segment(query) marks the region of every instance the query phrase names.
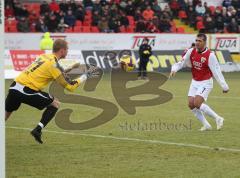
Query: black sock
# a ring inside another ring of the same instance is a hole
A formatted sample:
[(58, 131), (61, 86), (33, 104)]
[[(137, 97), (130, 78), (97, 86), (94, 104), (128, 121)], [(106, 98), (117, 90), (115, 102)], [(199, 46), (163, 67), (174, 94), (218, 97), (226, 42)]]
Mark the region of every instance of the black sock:
[[(42, 117), (40, 121), (43, 125), (45, 127), (52, 119), (55, 115), (58, 109), (59, 108), (57, 108), (53, 106), (48, 106), (44, 112), (43, 111)], [(43, 128), (39, 125), (38, 124), (37, 129), (41, 129), (40, 130)]]

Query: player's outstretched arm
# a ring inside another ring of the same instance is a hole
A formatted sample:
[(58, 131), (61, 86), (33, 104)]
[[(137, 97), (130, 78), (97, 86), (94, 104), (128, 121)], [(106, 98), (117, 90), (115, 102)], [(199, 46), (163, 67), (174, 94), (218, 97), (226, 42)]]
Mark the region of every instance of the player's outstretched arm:
[(169, 78), (171, 78), (175, 76), (178, 71), (187, 66), (190, 65), (190, 56), (193, 49), (191, 49), (193, 48), (189, 49), (183, 57), (181, 61), (178, 62), (173, 65), (172, 64), (171, 73), (169, 74)]
[(227, 93), (229, 91), (229, 87), (225, 80), (225, 79), (221, 71), (221, 69), (217, 59), (214, 53), (211, 53), (209, 59), (208, 64), (211, 71), (214, 77), (217, 81), (220, 86), (222, 87), (223, 91), (223, 93)]

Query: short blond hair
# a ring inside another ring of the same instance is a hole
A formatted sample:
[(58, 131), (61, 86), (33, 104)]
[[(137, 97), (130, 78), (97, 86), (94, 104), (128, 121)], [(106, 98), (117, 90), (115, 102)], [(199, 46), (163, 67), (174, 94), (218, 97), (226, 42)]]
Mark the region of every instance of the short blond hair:
[(54, 53), (57, 52), (62, 49), (66, 49), (68, 44), (67, 43), (65, 40), (61, 39), (58, 39), (54, 41), (53, 47), (53, 51)]

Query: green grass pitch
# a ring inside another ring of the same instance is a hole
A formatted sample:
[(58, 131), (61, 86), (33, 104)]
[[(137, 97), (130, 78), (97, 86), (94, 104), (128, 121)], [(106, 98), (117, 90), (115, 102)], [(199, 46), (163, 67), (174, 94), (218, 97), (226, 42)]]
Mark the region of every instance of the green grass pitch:
[[(147, 107), (138, 107), (136, 115), (129, 115), (120, 108), (113, 96), (111, 91), (109, 74), (103, 77), (95, 92), (85, 92), (80, 88), (76, 92), (83, 95), (99, 98), (115, 103), (119, 109), (117, 117), (103, 125), (88, 130), (76, 131), (66, 131), (56, 126), (54, 120), (46, 127), (43, 133), (43, 145), (37, 144), (30, 135), (29, 132), (39, 121), (41, 116), (41, 112), (23, 104), (20, 109), (12, 115), (6, 124), (6, 173), (8, 178), (138, 178), (166, 178), (170, 177), (183, 178), (235, 178), (240, 177), (240, 98), (240, 85), (239, 83), (240, 73), (232, 73), (224, 74), (227, 81), (230, 87), (230, 92), (224, 95), (215, 80), (214, 84), (214, 88), (208, 100), (208, 104), (218, 113), (225, 118), (225, 124), (223, 130), (216, 132), (216, 125), (212, 119), (208, 118), (214, 129), (212, 131), (204, 132), (197, 131), (201, 126), (199, 122), (193, 115), (187, 106), (187, 94), (191, 78), (191, 73), (178, 73), (175, 78), (166, 82), (161, 88), (171, 92), (174, 96), (172, 100), (162, 105)], [(81, 105), (66, 104), (62, 103), (61, 108), (71, 108), (75, 111), (71, 118), (72, 121), (78, 123), (92, 118), (98, 114), (101, 110)], [(155, 128), (150, 128), (150, 123), (162, 123), (161, 127)], [(12, 81), (6, 79), (6, 91)], [(139, 96), (139, 99), (146, 99), (152, 96)], [(171, 127), (174, 123), (178, 128)], [(136, 81), (138, 85), (143, 81)], [(219, 149), (219, 147), (225, 148), (226, 150)], [(137, 127), (139, 122), (141, 127)]]

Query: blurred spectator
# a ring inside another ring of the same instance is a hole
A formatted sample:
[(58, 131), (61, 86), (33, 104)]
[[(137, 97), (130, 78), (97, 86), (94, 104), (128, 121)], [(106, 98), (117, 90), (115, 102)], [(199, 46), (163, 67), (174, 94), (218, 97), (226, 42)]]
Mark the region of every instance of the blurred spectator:
[(223, 33), (224, 29), (224, 25), (223, 18), (222, 16), (217, 16), (215, 22), (216, 32), (219, 33)]
[(178, 16), (178, 12), (180, 8), (180, 6), (177, 0), (171, 0), (170, 4), (170, 8), (173, 13), (173, 16), (176, 17)]
[(68, 8), (69, 9), (70, 7), (72, 11), (75, 12), (78, 8), (79, 6), (83, 7), (84, 6), (80, 3), (82, 2), (79, 2), (80, 4), (79, 3), (77, 7), (77, 5), (75, 1), (76, 0), (70, 0), (70, 4)]
[(121, 23), (118, 17), (113, 17), (109, 19), (109, 25), (108, 23), (110, 31), (112, 31), (116, 33), (120, 32), (120, 29)]
[(193, 10), (193, 6), (189, 6), (188, 9), (187, 14), (187, 18), (188, 22), (191, 27), (194, 27), (196, 23), (196, 13), (194, 9)]
[(45, 14), (46, 12), (50, 12), (50, 8), (47, 2), (44, 0), (40, 6), (40, 14)]
[(50, 34), (51, 33), (47, 32), (45, 33), (44, 33), (43, 37), (40, 42), (40, 49), (43, 50), (52, 50), (53, 46), (53, 41), (51, 37), (50, 38)]
[(48, 29), (45, 23), (44, 22), (44, 16), (40, 16), (36, 24), (35, 28), (36, 32), (47, 32), (48, 30)]
[(97, 26), (99, 21), (100, 21), (101, 18), (98, 11), (94, 11), (92, 17), (92, 26)]
[(35, 26), (39, 18), (36, 13), (36, 11), (32, 11), (31, 13), (30, 11), (29, 20), (30, 25), (34, 25)]
[(73, 15), (71, 10), (69, 10), (64, 18), (65, 23), (71, 27), (73, 27), (74, 26), (76, 21), (76, 17)]
[(240, 1), (238, 0), (232, 0), (231, 5), (236, 9), (240, 9)]
[(135, 8), (131, 0), (127, 1), (127, 6), (125, 7), (125, 11), (127, 16), (134, 16), (135, 12)]
[(52, 1), (49, 5), (50, 10), (53, 12), (59, 12), (60, 10), (58, 3), (54, 0), (52, 0)]
[(48, 31), (51, 32), (56, 32), (58, 27), (58, 23), (59, 23), (57, 20), (55, 15), (53, 14), (52, 14), (49, 19), (46, 25), (47, 25)]
[(233, 33), (239, 33), (240, 31), (239, 32), (239, 27), (237, 22), (235, 18), (232, 18), (231, 21), (227, 27), (228, 32)]
[(69, 27), (68, 25), (64, 23), (64, 19), (61, 19), (59, 24), (58, 25), (57, 32), (59, 32), (63, 33), (65, 30), (65, 29)]
[(60, 12), (59, 13), (55, 13), (57, 21), (60, 22), (61, 19), (64, 19), (65, 15), (64, 11), (60, 10)]
[(126, 27), (129, 26), (129, 21), (125, 13), (122, 13), (121, 17), (120, 18), (120, 24)]
[(80, 5), (76, 11), (75, 10), (75, 15), (76, 19), (82, 21), (83, 23), (84, 19), (85, 13), (82, 7)]
[(98, 27), (101, 33), (102, 32), (106, 32), (104, 33), (109, 32), (109, 28), (108, 21), (106, 17), (102, 17), (100, 21), (98, 23)]
[(161, 13), (161, 8), (158, 3), (158, 0), (155, 0), (153, 4), (152, 9), (155, 13), (156, 14)]
[(4, 14), (6, 18), (13, 17), (14, 16), (14, 12), (12, 7), (10, 5), (6, 5), (6, 7), (4, 11)]
[(28, 21), (25, 17), (21, 17), (18, 22), (17, 25), (17, 30), (20, 32), (24, 32), (25, 33), (30, 32), (30, 25)]
[(140, 19), (137, 23), (136, 26), (136, 32), (143, 33), (147, 32), (146, 31), (146, 25), (144, 21), (145, 20)]
[(136, 21), (140, 21), (138, 20), (143, 19), (142, 14), (140, 8), (137, 8), (135, 12), (134, 19)]
[(202, 6), (202, 2), (200, 2), (196, 5), (195, 10), (198, 16), (203, 16), (205, 14), (206, 10), (204, 6)]
[(149, 22), (148, 22), (146, 26), (147, 30), (146, 31), (150, 33), (158, 33), (159, 31), (157, 26), (151, 21)]
[(19, 3), (17, 5), (16, 3), (15, 12), (15, 16), (18, 18), (25, 17), (25, 18), (29, 16), (29, 13), (25, 6), (22, 5), (24, 4)]
[(160, 19), (159, 26), (160, 31), (163, 32), (167, 32), (165, 33), (171, 32), (171, 25), (169, 19), (165, 18), (161, 18), (163, 19)]
[(68, 10), (68, 6), (66, 2), (66, 0), (62, 0), (59, 4), (59, 6), (60, 10), (66, 13)]
[(205, 29), (205, 33), (214, 33), (215, 32), (214, 28), (215, 30), (215, 23), (212, 18), (208, 13), (207, 16), (206, 15), (204, 23)]
[(86, 10), (92, 10), (93, 8), (93, 4), (92, 0), (83, 0), (83, 4)]
[(93, 8), (92, 11), (95, 12), (93, 11), (98, 11), (100, 14), (102, 10), (102, 7), (100, 3), (100, 0), (95, 0), (93, 4)]
[(151, 6), (147, 6), (147, 9), (143, 11), (143, 14), (142, 15), (145, 20), (152, 20), (154, 15), (154, 12), (151, 8)]
[(223, 0), (222, 5), (224, 7), (229, 8), (227, 7), (231, 6), (231, 0)]

